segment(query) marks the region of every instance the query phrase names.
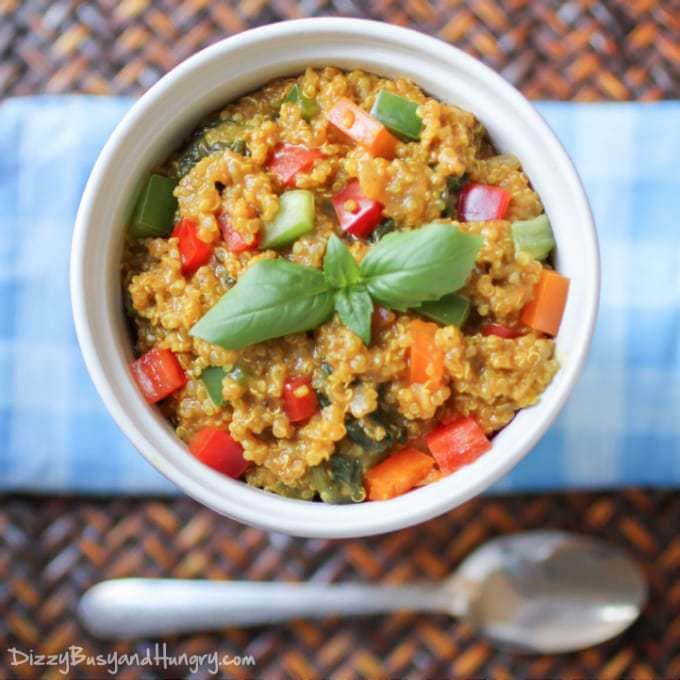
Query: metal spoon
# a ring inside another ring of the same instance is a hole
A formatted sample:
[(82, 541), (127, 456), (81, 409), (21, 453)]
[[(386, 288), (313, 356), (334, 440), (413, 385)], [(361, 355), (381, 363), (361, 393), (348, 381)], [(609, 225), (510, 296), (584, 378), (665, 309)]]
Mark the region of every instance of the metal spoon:
[(353, 584), (330, 585), (311, 583), (235, 582), (159, 579), (125, 579), (105, 581), (88, 590), (79, 603), (78, 614), (85, 627), (97, 637), (124, 638), (172, 634), (275, 623), (295, 618), (318, 618), (332, 613), (348, 616), (374, 614), (403, 610), (445, 613), (462, 619), (500, 645), (525, 652), (552, 653), (573, 651), (601, 643), (621, 633), (637, 619), (648, 598), (646, 584), (640, 569), (620, 550), (590, 538), (558, 531), (531, 531), (492, 539), (467, 557), (452, 576), (440, 582), (389, 586)]

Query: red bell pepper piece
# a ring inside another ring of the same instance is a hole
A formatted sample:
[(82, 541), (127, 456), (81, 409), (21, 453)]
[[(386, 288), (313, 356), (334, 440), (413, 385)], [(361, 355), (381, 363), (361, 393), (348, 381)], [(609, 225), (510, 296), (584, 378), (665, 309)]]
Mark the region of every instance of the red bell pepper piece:
[(135, 380), (146, 401), (151, 404), (158, 402), (186, 384), (187, 378), (175, 354), (168, 349), (153, 348), (130, 364), (130, 369)]
[(206, 243), (199, 238), (197, 233), (198, 227), (197, 223), (190, 219), (185, 218), (176, 224), (171, 235), (179, 240), (179, 250), (183, 274), (190, 275), (209, 261), (212, 255), (213, 249), (211, 245)]
[(424, 440), (442, 472), (451, 473), (463, 466), (471, 463), (491, 448), (491, 443), (475, 419), (471, 417), (462, 417), (452, 422), (444, 425), (427, 434)]
[(501, 324), (493, 323), (489, 323), (481, 326), (481, 332), (483, 336), (490, 336), (492, 335), (507, 339), (514, 339), (522, 336), (522, 332), (516, 329), (511, 328)]
[(323, 157), (323, 153), (317, 149), (309, 149), (300, 145), (294, 145), (284, 144), (276, 148), (267, 163), (267, 167), (275, 176), (280, 183), (285, 186), (294, 186), (297, 173), (310, 171), (315, 161)]
[(311, 384), (311, 380), (309, 376), (297, 376), (287, 379), (284, 384), (283, 395), (284, 409), (290, 422), (298, 422), (306, 420), (312, 416), (319, 408), (317, 396)]
[(362, 194), (359, 181), (352, 180), (338, 193), (332, 199), (332, 203), (342, 230), (358, 238), (365, 238), (377, 227), (382, 218), (383, 205), (377, 201), (371, 199)]
[(247, 242), (241, 233), (234, 229), (227, 215), (221, 212), (216, 216), (221, 229), (222, 235), (227, 247), (230, 252), (239, 253), (258, 249), (261, 237), (259, 232), (255, 234), (251, 242)]
[(499, 186), (469, 183), (460, 190), (457, 209), (459, 218), (464, 222), (496, 220), (504, 218), (510, 201), (510, 194)]
[(371, 332), (373, 337), (379, 331), (391, 325), (395, 320), (395, 314), (387, 308), (380, 305), (375, 304), (372, 315), (371, 324)]
[(233, 439), (229, 433), (216, 427), (204, 427), (191, 441), (188, 447), (191, 453), (202, 462), (213, 469), (235, 479), (240, 478), (247, 468), (249, 463), (243, 458), (243, 448), (240, 443)]

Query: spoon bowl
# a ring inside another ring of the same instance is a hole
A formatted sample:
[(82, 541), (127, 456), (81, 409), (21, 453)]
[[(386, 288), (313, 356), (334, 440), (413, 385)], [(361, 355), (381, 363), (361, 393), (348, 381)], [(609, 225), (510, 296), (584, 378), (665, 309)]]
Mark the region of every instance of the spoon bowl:
[(467, 557), (446, 585), (452, 592), (452, 613), (460, 616), (487, 637), (504, 646), (529, 652), (554, 653), (573, 651), (601, 643), (621, 633), (637, 619), (648, 598), (646, 583), (638, 566), (623, 552), (605, 543), (586, 537), (558, 531), (532, 531), (491, 540)]
[(647, 601), (647, 587), (640, 569), (622, 551), (594, 539), (558, 531), (528, 531), (491, 540), (469, 555), (450, 578), (436, 583), (418, 583), (395, 586), (340, 584), (241, 582), (159, 579), (121, 579), (103, 582), (86, 591), (77, 610), (83, 625), (97, 637), (118, 638), (153, 636), (276, 623), (296, 618), (317, 618), (331, 614), (354, 616), (405, 610), (445, 613), (461, 618), (497, 644), (527, 653), (560, 653), (592, 646), (618, 635), (635, 621)]

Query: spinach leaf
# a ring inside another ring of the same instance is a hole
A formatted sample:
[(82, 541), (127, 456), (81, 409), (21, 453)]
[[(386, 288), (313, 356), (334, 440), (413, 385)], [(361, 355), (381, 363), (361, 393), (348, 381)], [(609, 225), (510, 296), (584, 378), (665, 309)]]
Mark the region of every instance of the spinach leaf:
[(342, 323), (359, 336), (366, 346), (371, 342), (371, 325), (373, 309), (373, 304), (369, 294), (362, 284), (338, 290), (335, 294), (335, 308)]
[(323, 267), (324, 275), (329, 285), (335, 288), (341, 288), (355, 284), (361, 280), (361, 276), (358, 265), (348, 248), (337, 236), (333, 234), (328, 241), (324, 258)]
[[(188, 144), (183, 148), (172, 163), (172, 168), (176, 179), (180, 179), (187, 174), (196, 163), (202, 159), (215, 153), (229, 149), (242, 155), (247, 155), (248, 151), (246, 143), (244, 139), (238, 139), (227, 141), (216, 141), (209, 144), (206, 138), (207, 129), (203, 129), (201, 133), (192, 138)], [(218, 125), (221, 123), (226, 121), (219, 121)], [(217, 127), (214, 125), (208, 128)]]
[(444, 207), (442, 213), (443, 217), (456, 219), (457, 211), (458, 195), (463, 186), (467, 183), (469, 178), (466, 172), (461, 175), (457, 176), (453, 175), (446, 178), (446, 186), (441, 196)]
[(418, 306), (427, 300), (435, 300), (462, 287), (470, 274), (482, 242), (482, 236), (464, 233), (451, 223), (434, 222), (419, 229), (394, 232), (384, 236), (367, 254), (359, 267), (369, 293), (373, 299), (387, 306), (401, 311)]
[(338, 504), (363, 501), (365, 497), (365, 491), (363, 485), (363, 467), (359, 459), (337, 453), (333, 453), (329, 460), (312, 468), (310, 472), (312, 483), (321, 498), (325, 502)]
[(332, 313), (334, 304), (333, 291), (329, 287), (322, 272), (313, 268), (294, 264), (284, 259), (263, 260), (252, 266), (239, 280), (190, 330), (190, 334), (229, 349), (239, 349), (252, 344), (294, 333), (313, 329), (325, 322)]
[(445, 325), (452, 325), (460, 328), (465, 322), (469, 315), (471, 307), (471, 303), (469, 299), (463, 296), (453, 293), (435, 301), (425, 302), (417, 309), (418, 313)]
[(391, 218), (387, 218), (380, 222), (380, 223), (371, 233), (368, 238), (368, 242), (375, 243), (388, 233), (396, 229), (396, 222)]
[[(389, 411), (381, 407), (360, 421), (351, 416), (346, 416), (345, 423), (348, 438), (363, 449), (366, 453), (372, 455), (372, 465), (376, 462), (374, 454), (378, 455), (388, 452), (396, 446), (405, 443), (407, 436), (406, 426), (400, 416)], [(382, 426), (385, 431), (385, 437), (380, 440), (372, 439), (365, 427), (366, 421), (370, 421), (374, 424)]]

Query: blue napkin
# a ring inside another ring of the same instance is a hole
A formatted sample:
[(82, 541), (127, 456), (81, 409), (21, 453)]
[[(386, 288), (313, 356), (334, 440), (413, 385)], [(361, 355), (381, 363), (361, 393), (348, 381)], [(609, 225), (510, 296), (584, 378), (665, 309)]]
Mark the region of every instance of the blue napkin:
[[(533, 452), (494, 488), (504, 491), (680, 484), (680, 228), (676, 214), (680, 188), (680, 101), (654, 104), (597, 104), (541, 103), (537, 105), (576, 162), (592, 203), (601, 241), (603, 273), (602, 303), (594, 343), (586, 369), (564, 412)], [(91, 167), (107, 136), (132, 103), (128, 99), (78, 96), (9, 99), (0, 104), (0, 414), (0, 490), (74, 493), (176, 493), (175, 487), (152, 469), (119, 432), (90, 383), (79, 353), (71, 321), (67, 273), (71, 233), (78, 202)]]

